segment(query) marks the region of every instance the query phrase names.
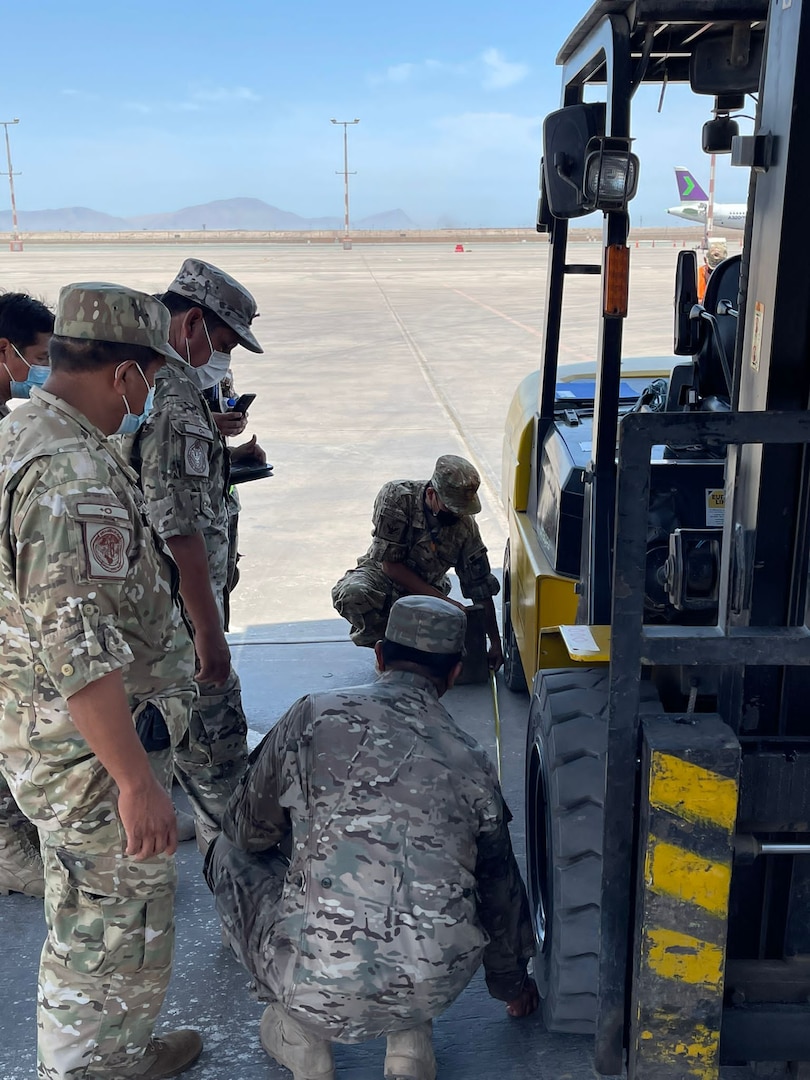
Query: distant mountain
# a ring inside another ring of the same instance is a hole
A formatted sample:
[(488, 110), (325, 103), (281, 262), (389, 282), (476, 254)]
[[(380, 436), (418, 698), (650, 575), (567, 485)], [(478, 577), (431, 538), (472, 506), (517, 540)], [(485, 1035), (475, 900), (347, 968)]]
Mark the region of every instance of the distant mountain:
[[(329, 231), (343, 229), (343, 219), (337, 217), (305, 218), (253, 198), (232, 198), (184, 208), (174, 212), (144, 215), (128, 218), (121, 218), (80, 207), (24, 212), (19, 213), (20, 230), (24, 232), (105, 232), (146, 230), (151, 231), (215, 231), (228, 230), (251, 231)], [(416, 228), (414, 224), (401, 209), (381, 213), (352, 223), (352, 230), (404, 230)], [(9, 231), (11, 227), (10, 212), (0, 213), (0, 230)]]
[(407, 231), (417, 227), (404, 211), (397, 209), (373, 215), (363, 219), (353, 224), (353, 228), (359, 230), (400, 230)]
[[(19, 229), (24, 232), (112, 232), (131, 229), (126, 219), (113, 216), (83, 207), (71, 207), (67, 208), (18, 212)], [(12, 226), (10, 211), (0, 212), (0, 231), (10, 231)]]
[(175, 212), (140, 216), (129, 219), (131, 228), (161, 230), (242, 230), (275, 231), (299, 230), (338, 227), (338, 219), (306, 219), (253, 198), (235, 198), (184, 208)]

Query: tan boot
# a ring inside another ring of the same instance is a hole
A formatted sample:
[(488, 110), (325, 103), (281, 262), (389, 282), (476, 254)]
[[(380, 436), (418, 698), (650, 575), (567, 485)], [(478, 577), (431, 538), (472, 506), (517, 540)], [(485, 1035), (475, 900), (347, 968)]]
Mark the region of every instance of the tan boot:
[(4, 896), (12, 892), (40, 898), (44, 897), (45, 890), (43, 861), (40, 852), (38, 837), (35, 828), (12, 829), (4, 825), (0, 827), (0, 895)]
[(432, 1025), (430, 1021), (414, 1028), (391, 1034), (387, 1038), (387, 1048), (384, 1066), (384, 1080), (436, 1080), (436, 1063), (432, 1041)]
[(139, 1080), (166, 1080), (184, 1073), (198, 1060), (203, 1048), (203, 1041), (199, 1033), (190, 1029), (182, 1029), (151, 1039), (147, 1051), (147, 1059), (154, 1055), (154, 1059), (146, 1072), (137, 1074)]
[(334, 1060), (331, 1042), (319, 1038), (306, 1029), (279, 1005), (275, 1003), (267, 1006), (260, 1023), (260, 1037), (262, 1045), (268, 1055), (293, 1073), (294, 1080), (334, 1080)]

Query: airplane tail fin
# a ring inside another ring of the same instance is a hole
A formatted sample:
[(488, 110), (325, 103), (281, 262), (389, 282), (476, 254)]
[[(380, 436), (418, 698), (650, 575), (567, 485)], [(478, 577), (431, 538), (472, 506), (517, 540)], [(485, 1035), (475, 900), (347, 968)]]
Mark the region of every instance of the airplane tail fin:
[(684, 167), (676, 167), (675, 170), (680, 200), (682, 203), (687, 202), (708, 202), (708, 196), (703, 189), (695, 179), (690, 171)]

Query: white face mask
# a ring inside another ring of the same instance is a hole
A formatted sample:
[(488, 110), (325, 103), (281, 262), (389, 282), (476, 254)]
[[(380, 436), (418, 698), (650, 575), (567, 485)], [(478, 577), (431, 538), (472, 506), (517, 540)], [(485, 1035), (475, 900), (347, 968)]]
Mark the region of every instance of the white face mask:
[[(214, 350), (204, 318), (203, 325), (211, 352), (208, 360), (205, 364), (193, 369), (195, 376), (202, 390), (218, 385), (227, 374), (230, 369), (231, 361), (229, 354)], [(186, 344), (187, 354), (190, 363), (190, 348), (187, 340)]]
[[(139, 364), (135, 363), (138, 371), (147, 387), (147, 396), (141, 413), (137, 414), (132, 413), (126, 396), (122, 395), (124, 407), (124, 416), (115, 434), (124, 435), (131, 435), (136, 433), (145, 421), (153, 406), (155, 393), (154, 386), (150, 385)], [(116, 378), (122, 365), (120, 363), (115, 371)]]
[(31, 365), (12, 342), (12, 348), (17, 356), (28, 369), (28, 375), (24, 381), (15, 380), (7, 365), (2, 364), (10, 378), (10, 390), (12, 398), (29, 398), (32, 387), (42, 386), (50, 374), (50, 367), (46, 365)]

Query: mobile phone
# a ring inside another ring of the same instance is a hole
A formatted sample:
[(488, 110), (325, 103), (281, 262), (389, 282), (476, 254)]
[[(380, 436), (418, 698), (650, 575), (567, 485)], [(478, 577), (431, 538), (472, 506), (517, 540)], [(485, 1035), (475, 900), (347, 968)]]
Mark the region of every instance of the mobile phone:
[(230, 408), (229, 410), (246, 414), (249, 408), (255, 399), (257, 394), (242, 394)]

